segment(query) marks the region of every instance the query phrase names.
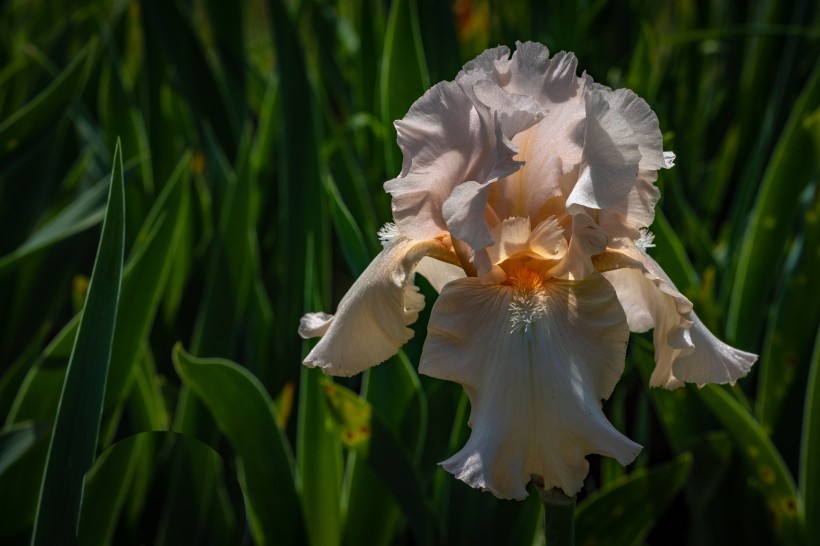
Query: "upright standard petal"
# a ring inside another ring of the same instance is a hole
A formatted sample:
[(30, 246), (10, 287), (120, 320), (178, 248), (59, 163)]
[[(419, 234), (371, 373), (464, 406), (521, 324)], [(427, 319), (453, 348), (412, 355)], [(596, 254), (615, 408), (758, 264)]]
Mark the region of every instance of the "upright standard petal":
[(622, 372), (628, 332), (624, 314), (610, 285), (599, 274), (579, 282), (555, 280), (543, 281), (532, 270), (509, 275), (509, 285), (486, 285), (471, 277), (446, 284), (432, 312), (420, 367), (422, 373), (462, 384), (471, 402), (471, 435), (464, 448), (442, 464), (444, 468), (473, 487), (489, 490), (499, 497), (521, 499), (527, 496), (526, 486), (533, 474), (543, 477), (546, 488), (559, 487), (570, 496), (578, 492), (588, 471), (587, 454), (595, 453), (613, 457), (624, 465), (632, 461), (641, 448), (616, 430), (601, 412), (601, 401), (609, 396)]
[(327, 374), (350, 376), (382, 362), (396, 353), (400, 347), (413, 336), (413, 330), (407, 327), (415, 321), (424, 305), (424, 298), (413, 283), (414, 270), (419, 261), (428, 254), (446, 256), (447, 252), (438, 241), (415, 241), (401, 237), (393, 241), (375, 258), (342, 299), (335, 316), (319, 313), (310, 313), (302, 319), (299, 332), (303, 337), (324, 336), (303, 361), (306, 366), (322, 368)]
[(609, 92), (598, 86), (592, 85), (590, 77), (585, 90), (586, 116), (583, 159), (582, 167), (577, 181), (567, 201), (567, 208), (574, 204), (596, 209), (603, 209), (611, 206), (623, 199), (633, 187), (637, 178), (641, 159), (640, 148), (640, 140), (621, 112), (611, 107), (606, 96)]
[[(444, 232), (469, 231), (462, 223), (464, 215), (477, 208), (481, 208), (478, 221), (483, 222), (486, 191), (458, 192), (460, 200), (448, 208), (450, 219), (443, 209), (446, 201), (452, 198), (455, 189), (468, 182), (482, 188), (520, 168), (521, 163), (513, 159), (518, 151), (509, 139), (515, 132), (531, 126), (544, 116), (538, 104), (528, 97), (507, 95), (501, 90), (489, 88), (484, 78), (474, 78), (464, 84), (466, 91), (458, 82), (443, 82), (434, 86), (412, 105), (406, 116), (395, 124), (404, 159), (401, 175), (385, 183), (385, 190), (391, 194), (394, 219), (400, 231), (407, 236), (419, 240), (431, 239)], [(485, 244), (488, 233), (486, 226), (478, 236), (479, 244)], [(486, 106), (480, 99), (493, 103)], [(511, 134), (504, 134), (505, 127)]]
[(640, 238), (642, 231), (647, 229), (653, 223), (655, 215), (655, 207), (660, 198), (660, 192), (654, 184), (658, 177), (657, 171), (651, 170), (641, 170), (635, 184), (626, 197), (614, 205), (599, 212), (598, 222), (609, 236), (615, 238), (626, 238), (634, 241)]
[(513, 144), (521, 151), (515, 158), (525, 163), (524, 167), (494, 184), (490, 191), (489, 203), (499, 217), (529, 217), (535, 225), (550, 216), (560, 214), (566, 198), (561, 199), (560, 207), (547, 205), (551, 199), (562, 196), (560, 178), (577, 168), (581, 162), (584, 142), (584, 80), (576, 76), (577, 61), (573, 55), (562, 52), (549, 59), (549, 52), (543, 45), (529, 42), (517, 45), (517, 49), (510, 59), (493, 59), (495, 55), (486, 56), (482, 62), (465, 66), (486, 71), (507, 93), (528, 94), (535, 98), (548, 114), (530, 129), (521, 132), (513, 138)]

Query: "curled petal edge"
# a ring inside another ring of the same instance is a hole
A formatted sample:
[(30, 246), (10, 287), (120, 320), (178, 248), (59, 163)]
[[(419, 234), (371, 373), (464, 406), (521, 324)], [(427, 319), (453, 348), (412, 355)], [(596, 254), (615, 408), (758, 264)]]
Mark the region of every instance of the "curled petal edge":
[(613, 285), (626, 313), (630, 329), (635, 332), (644, 332), (653, 329), (656, 365), (650, 380), (650, 386), (674, 389), (686, 383), (694, 383), (700, 386), (708, 383), (723, 384), (733, 384), (748, 373), (758, 358), (755, 354), (731, 347), (712, 334), (695, 313), (691, 302), (681, 294), (657, 262), (640, 249), (633, 247), (626, 247), (617, 252), (609, 252), (595, 259), (595, 265)]
[(607, 420), (601, 409), (601, 400), (609, 396), (622, 372), (628, 329), (613, 288), (598, 274), (582, 281), (553, 280), (535, 291), (543, 290), (543, 307), (528, 329), (509, 330), (515, 319), (514, 305), (536, 304), (540, 294), (525, 298), (510, 286), (486, 285), (471, 277), (448, 284), (433, 308), (419, 370), (423, 374), (460, 383), (471, 401), (470, 437), (463, 448), (441, 465), (470, 486), (490, 491), (498, 497), (521, 499), (527, 496), (526, 485), (534, 474), (542, 477), (546, 487), (559, 487), (570, 496), (578, 492), (588, 471), (587, 454), (595, 453), (615, 458), (624, 466), (635, 459), (641, 447), (618, 432)]
[(320, 340), (303, 361), (306, 366), (320, 368), (329, 375), (351, 376), (391, 358), (414, 334), (408, 326), (417, 320), (419, 311), (424, 308), (424, 298), (413, 282), (415, 268), (424, 257), (429, 256), (453, 262), (455, 258), (438, 240), (420, 241), (399, 237), (388, 244), (359, 277), (342, 299), (334, 316), (324, 313), (308, 313), (301, 319), (299, 332), (304, 338), (322, 336)]

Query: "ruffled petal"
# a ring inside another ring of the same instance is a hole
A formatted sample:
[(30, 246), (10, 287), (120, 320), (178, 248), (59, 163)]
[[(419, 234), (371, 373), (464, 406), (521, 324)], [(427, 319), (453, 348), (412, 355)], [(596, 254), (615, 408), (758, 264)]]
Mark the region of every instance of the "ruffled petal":
[(689, 331), (691, 342), (694, 347), (693, 351), (681, 355), (674, 361), (672, 367), (673, 375), (681, 381), (703, 385), (709, 383), (734, 385), (737, 380), (747, 375), (758, 358), (756, 354), (743, 351), (732, 347), (720, 340), (706, 328), (706, 327), (693, 311), (688, 318), (694, 323)]
[(635, 269), (617, 269), (603, 273), (615, 289), (625, 313), (631, 331), (641, 333), (654, 328), (653, 335), (656, 365), (650, 378), (650, 386), (672, 389), (682, 386), (683, 382), (673, 374), (673, 363), (682, 352), (691, 348), (688, 332), (691, 322), (686, 318), (691, 310), (691, 302), (678, 292), (674, 286), (663, 279), (646, 271)]
[(442, 207), (455, 188), (469, 180), (483, 187), (519, 169), (522, 163), (513, 159), (518, 150), (510, 140), (517, 133), (530, 127), (544, 117), (544, 110), (533, 97), (505, 92), (482, 70), (460, 72), (455, 82), (442, 82), (429, 89), (410, 109), (403, 119), (395, 123), (404, 159), (401, 176), (386, 183), (385, 188), (393, 197), (394, 218), (402, 233), (419, 240), (432, 238), (453, 228), (447, 224)]
[[(467, 63), (457, 78), (459, 82), (473, 82), (484, 79), (492, 82), (506, 97), (527, 97), (547, 112), (546, 117), (527, 130), (524, 123), (515, 126), (520, 131), (511, 141), (520, 152), (514, 159), (524, 161), (525, 165), (491, 187), (488, 202), (499, 218), (528, 217), (535, 224), (560, 211), (556, 210), (542, 211), (545, 202), (554, 197), (561, 196), (559, 177), (571, 171), (580, 163), (582, 155), (584, 118), (583, 81), (576, 76), (577, 61), (572, 54), (561, 52), (550, 60), (548, 49), (540, 43), (517, 43), (517, 48), (510, 58), (508, 47), (501, 47), (486, 51), (475, 60)], [(490, 89), (484, 81), (480, 89)], [(523, 101), (518, 110), (525, 110)], [(492, 101), (481, 99), (477, 92), (477, 100)]]
[(578, 280), (588, 277), (596, 271), (592, 261), (593, 256), (603, 253), (606, 249), (607, 241), (607, 235), (590, 216), (577, 208), (573, 210), (572, 223), (572, 234), (568, 248), (561, 261), (549, 270), (549, 276)]
[(640, 149), (640, 141), (621, 112), (610, 107), (607, 97), (610, 92), (588, 83), (585, 92), (586, 116), (583, 158), (583, 163), (577, 182), (567, 200), (567, 208), (574, 204), (596, 209), (604, 209), (617, 203), (627, 195), (634, 185), (638, 175), (641, 158)]
[(470, 73), (459, 81), (460, 86), (472, 85), (472, 93), (476, 101), (490, 110), (497, 118), (503, 134), (506, 138), (510, 139), (518, 133), (531, 127), (545, 116), (546, 112), (533, 98), (529, 96), (506, 92), (494, 82), (480, 77), (475, 73)]
[(659, 125), (658, 118), (646, 101), (629, 89), (620, 89), (613, 91), (606, 90), (603, 95), (612, 110), (618, 113), (623, 121), (628, 125), (638, 146), (640, 157), (639, 168), (646, 170), (656, 170), (668, 167), (663, 150), (663, 140)]
[(529, 241), (531, 233), (529, 220), (527, 218), (513, 217), (504, 220), (492, 230), (492, 236), (495, 241), (494, 245), (487, 249), (490, 258), (493, 264), (498, 264), (516, 255), (529, 252)]
[(533, 229), (529, 243), (531, 251), (541, 258), (546, 259), (559, 259), (563, 257), (567, 250), (568, 246), (563, 234), (563, 229), (560, 225), (555, 217), (552, 216), (541, 222)]
[[(499, 497), (520, 499), (528, 496), (525, 488), (532, 475), (542, 475), (546, 488), (559, 487), (572, 496), (581, 488), (589, 467), (585, 455), (596, 453), (616, 458), (623, 465), (632, 461), (641, 447), (622, 435), (608, 422), (601, 409), (601, 400), (609, 396), (622, 372), (628, 333), (625, 318), (612, 288), (600, 275), (578, 282), (566, 281), (532, 282), (523, 275), (512, 286), (486, 285), (471, 277), (447, 284), (433, 308), (420, 366), (421, 373), (463, 384), (472, 406), (469, 424), (473, 431), (464, 448), (442, 464), (444, 468), (473, 487), (489, 490)], [(528, 305), (532, 320), (526, 328), (515, 327)]]
[(529, 218), (513, 217), (504, 220), (492, 229), (491, 233), (495, 243), (487, 251), (492, 264), (499, 264), (509, 259), (520, 256), (528, 256), (542, 260), (558, 260), (566, 253), (567, 247), (562, 228), (554, 217), (550, 217), (531, 230)]
[(486, 221), (485, 212), (487, 205), (488, 187), (474, 181), (467, 181), (455, 187), (450, 195), (444, 203), (442, 209), (442, 213), (452, 236), (469, 244), (472, 249), (479, 250), (491, 245), (494, 241)]
[(455, 83), (443, 82), (434, 86), (412, 105), (406, 116), (395, 124), (398, 142), (403, 154), (403, 164), (400, 176), (385, 183), (384, 189), (392, 195), (393, 215), (399, 230), (407, 236), (419, 240), (431, 239), (448, 230), (441, 212), (441, 206), (454, 187), (465, 180), (464, 175), (471, 170), (476, 150), (489, 138), (485, 127), (472, 102)]
[(616, 238), (621, 237), (636, 241), (641, 235), (642, 231), (649, 227), (654, 222), (655, 212), (655, 207), (660, 198), (660, 192), (654, 184), (658, 177), (657, 171), (641, 170), (634, 186), (626, 197), (611, 207), (600, 211), (599, 216), (599, 224), (610, 237)]
[(304, 339), (323, 336), (327, 331), (334, 317), (330, 314), (322, 312), (308, 313), (302, 317), (298, 331), (299, 335)]
[(400, 347), (413, 336), (413, 330), (407, 327), (417, 319), (419, 311), (424, 307), (424, 298), (413, 283), (413, 273), (417, 263), (429, 253), (442, 252), (438, 241), (419, 242), (400, 237), (390, 244), (378, 255), (356, 281), (340, 302), (335, 316), (319, 313), (308, 313), (301, 321), (299, 332), (304, 337), (324, 336), (304, 359), (305, 366), (322, 368), (324, 372), (333, 375), (351, 376), (382, 362), (396, 353)]
[(550, 59), (548, 47), (536, 42), (516, 42), (516, 51), (510, 56), (510, 49), (504, 46), (487, 50), (474, 60), (467, 63), (459, 76), (472, 71), (480, 71), (490, 77), (506, 92), (535, 98), (544, 107), (551, 110), (551, 106), (568, 100), (576, 95), (580, 82), (576, 75), (577, 60), (572, 53), (560, 52)]
[(626, 248), (620, 251), (639, 269), (621, 268), (604, 273), (605, 277), (611, 282), (626, 313), (631, 331), (642, 332), (654, 327), (653, 337), (655, 348), (656, 367), (650, 379), (651, 386), (673, 389), (689, 382), (701, 385), (708, 383), (731, 384), (748, 373), (757, 359), (757, 355), (733, 348), (721, 341), (708, 330), (694, 312), (691, 302), (680, 293), (660, 266), (644, 252), (635, 248)]

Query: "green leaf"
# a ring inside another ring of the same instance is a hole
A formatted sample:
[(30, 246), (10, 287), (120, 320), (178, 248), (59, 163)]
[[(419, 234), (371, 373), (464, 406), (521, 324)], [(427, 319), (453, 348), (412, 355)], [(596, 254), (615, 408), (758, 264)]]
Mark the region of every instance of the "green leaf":
[[(785, 244), (792, 229), (799, 205), (798, 197), (810, 180), (817, 163), (810, 160), (814, 155), (811, 135), (804, 123), (805, 119), (813, 113), (820, 100), (820, 61), (815, 66), (812, 74), (794, 107), (767, 168), (742, 240), (728, 309), (727, 332), (729, 339), (741, 346), (755, 347), (767, 314), (760, 312), (770, 300), (775, 283), (780, 274), (786, 248)], [(769, 365), (761, 361), (761, 366)]]
[(165, 381), (158, 373), (150, 347), (146, 341), (140, 352), (142, 357), (139, 364), (134, 371), (135, 375), (133, 393), (128, 399), (130, 413), (134, 427), (138, 430), (169, 430), (170, 417), (161, 388), (161, 383)]
[(342, 526), (340, 509), (342, 485), (342, 459), (340, 438), (329, 424), (332, 418), (325, 400), (327, 385), (322, 379), (322, 374), (320, 370), (302, 367), (299, 398), (297, 444), (298, 464), (302, 478), (301, 483), (301, 495), (309, 540), (311, 545), (337, 545), (341, 543), (342, 533)]
[(362, 273), (370, 261), (370, 254), (358, 224), (343, 201), (338, 189), (331, 178), (326, 185), (329, 196), (330, 210), (334, 226), (341, 243), (341, 248), (347, 262), (349, 269), (357, 275)]
[(86, 476), (78, 529), (79, 542), (84, 546), (111, 544), (116, 527), (137, 467), (136, 459), (143, 455), (146, 437), (140, 435), (119, 442), (103, 451), (88, 472)]
[(387, 172), (398, 172), (400, 165), (399, 153), (395, 141), (396, 132), (392, 124), (394, 120), (403, 118), (409, 108), (430, 86), (428, 73), (419, 26), (416, 0), (397, 0), (391, 4), (386, 31), (380, 78), (380, 102), (382, 119), (387, 128), (387, 137), (384, 142)]
[(246, 57), (244, 49), (245, 41), (244, 37), (245, 5), (241, 3), (226, 3), (219, 0), (207, 0), (204, 5), (208, 15), (214, 35), (215, 46), (220, 59), (223, 77), (217, 81), (222, 84), (222, 91), (226, 99), (226, 103), (231, 109), (229, 118), (234, 121), (243, 120), (247, 106), (246, 73)]
[[(173, 256), (176, 251), (188, 206), (187, 175), (190, 157), (184, 156), (180, 162), (172, 178), (166, 183), (139, 232), (123, 275), (119, 306), (129, 311), (117, 315), (110, 365), (107, 377), (104, 408), (106, 415), (124, 401), (135, 375), (132, 373), (141, 355), (141, 348), (149, 333), (169, 274)], [(51, 418), (55, 411), (59, 387), (54, 387), (63, 381), (67, 359), (77, 324), (76, 319), (67, 325), (46, 349), (29, 372), (10, 412), (9, 423), (27, 419)], [(109, 425), (116, 428), (117, 419), (111, 419)]]
[(418, 544), (435, 544), (436, 531), (435, 520), (431, 507), (427, 503), (422, 486), (423, 482), (416, 467), (406, 450), (385, 422), (376, 413), (372, 420), (372, 435), (366, 450), (366, 463), (392, 494), (406, 517)]
[[(463, 65), (460, 57), (454, 10), (451, 4), (434, 0), (418, 0), (419, 26), (424, 44), (424, 51), (428, 53), (426, 57), (426, 62), (429, 67), (430, 76), (427, 81), (435, 82), (445, 80), (453, 80)], [(508, 9), (500, 10), (506, 14)], [(510, 3), (506, 2), (505, 9)]]
[[(30, 537), (32, 525), (34, 521), (37, 507), (39, 489), (42, 481), (43, 471), (49, 444), (52, 422), (42, 422), (43, 432), (43, 437), (35, 437), (34, 443), (27, 447), (21, 456), (5, 458), (8, 466), (0, 476), (0, 491), (15, 493), (13, 494), (0, 495), (0, 543), (7, 537), (19, 535), (25, 532), (26, 538)], [(20, 426), (27, 426), (29, 423), (21, 423)]]
[(4, 474), (11, 466), (29, 452), (39, 441), (48, 436), (52, 426), (41, 421), (27, 421), (29, 422), (19, 423), (0, 432), (0, 475)]
[(192, 17), (183, 12), (183, 4), (177, 2), (141, 3), (141, 10), (146, 30), (146, 40), (161, 48), (171, 68), (177, 72), (179, 76), (172, 80), (180, 89), (185, 98), (184, 105), (188, 107), (198, 129), (203, 133), (209, 126), (219, 139), (220, 146), (227, 151), (229, 157), (233, 157), (236, 149), (236, 142), (241, 126), (236, 118), (229, 117), (230, 108), (226, 108), (226, 102), (221, 94), (222, 88), (208, 62), (207, 49), (202, 46), (194, 28)]
[[(158, 546), (165, 544), (173, 546), (181, 544), (238, 544), (240, 534), (245, 532), (245, 521), (237, 522), (234, 510), (223, 502), (227, 494), (226, 480), (230, 480), (233, 491), (239, 490), (232, 472), (226, 476), (223, 459), (213, 448), (192, 437), (173, 433), (158, 433), (159, 437), (164, 439), (159, 455), (166, 455), (159, 468), (154, 469), (157, 475), (154, 480), (154, 489), (159, 484), (161, 490), (171, 489), (162, 509), (156, 538), (153, 543)], [(141, 477), (135, 475), (135, 481)]]
[[(288, 288), (279, 292), (275, 300), (274, 317), (275, 361), (290, 362), (302, 351), (302, 341), (292, 333), (305, 310), (307, 293), (305, 272), (309, 270), (322, 277), (317, 283), (325, 294), (325, 288), (329, 286), (330, 258), (329, 226), (327, 207), (322, 186), (324, 163), (319, 152), (322, 138), (318, 121), (315, 93), (307, 76), (305, 53), (306, 48), (297, 32), (298, 22), (291, 17), (283, 0), (269, 0), (272, 29), (279, 83), (277, 102), (277, 128), (279, 136), (276, 148), (278, 184), (272, 195), (277, 207), (274, 212), (276, 221), (271, 228), (276, 234), (273, 275), (273, 285)], [(277, 366), (273, 383), (280, 384), (296, 379), (298, 367)]]
[(276, 422), (272, 400), (258, 380), (245, 369), (232, 362), (221, 359), (199, 359), (187, 354), (178, 343), (173, 352), (174, 365), (185, 385), (191, 389), (208, 408), (217, 424), (232, 446), (240, 466), (240, 481), (246, 500), (248, 516), (254, 541), (260, 545), (278, 543), (295, 544), (303, 541), (304, 528), (302, 515), (294, 484), (295, 478), (291, 453), (286, 439)]
[[(426, 403), (417, 374), (405, 356), (401, 353), (386, 363), (365, 372), (361, 395), (373, 406), (371, 450), (366, 457), (355, 457), (349, 463), (349, 488), (347, 522), (345, 530), (345, 540), (350, 543), (391, 544), (403, 509), (407, 513), (408, 505), (419, 505), (417, 492), (413, 489), (405, 490), (406, 485), (394, 484), (395, 477), (383, 475), (391, 463), (391, 459), (402, 460), (405, 467), (414, 468), (423, 447), (427, 422)], [(429, 534), (429, 526), (423, 520), (409, 523), (421, 526), (414, 529), (417, 536)], [(377, 420), (384, 430), (377, 439), (375, 429)], [(420, 507), (416, 506), (412, 510), (417, 513), (424, 513)], [(372, 452), (373, 441), (378, 448)]]
[(26, 376), (19, 390), (10, 410), (6, 421), (7, 425), (30, 419), (52, 419), (59, 400), (60, 388), (64, 381), (66, 367), (72, 352), (74, 342), (82, 313), (78, 313), (66, 324), (42, 352)]
[(795, 242), (779, 284), (779, 291), (767, 328), (760, 364), (756, 405), (756, 414), (766, 432), (771, 436), (790, 466), (798, 459), (799, 439), (799, 428), (791, 425), (800, 420), (804, 412), (803, 404), (805, 387), (809, 372), (809, 365), (820, 318), (820, 291), (812, 286), (812, 280), (820, 274), (820, 206), (820, 192), (815, 192), (813, 204), (806, 210), (802, 233)]
[(690, 454), (683, 454), (668, 462), (653, 468), (643, 468), (614, 482), (609, 486), (592, 494), (579, 505), (576, 515), (576, 543), (580, 546), (621, 546), (642, 544), (644, 540), (666, 508), (672, 501), (685, 484), (691, 467), (692, 460)]
[(772, 527), (782, 544), (802, 544), (801, 529), (798, 511), (798, 500), (794, 481), (780, 455), (759, 424), (751, 415), (726, 389), (709, 384), (697, 392), (736, 443), (740, 453), (748, 466), (750, 484), (762, 494), (771, 517)]
[(106, 181), (102, 181), (83, 193), (55, 216), (41, 227), (13, 252), (0, 258), (0, 276), (14, 264), (34, 253), (91, 227), (102, 221), (105, 212), (105, 208), (102, 200), (105, 191), (109, 186)]
[(332, 428), (340, 440), (346, 447), (354, 449), (367, 443), (372, 435), (372, 406), (365, 400), (351, 391), (335, 383), (332, 379), (326, 378), (320, 382), (329, 411), (330, 419), (333, 424)]
[(169, 276), (173, 257), (177, 250), (189, 202), (188, 174), (190, 170), (190, 156), (186, 154), (180, 161), (171, 177), (166, 183), (143, 224), (130, 255), (123, 280), (121, 306), (129, 312), (118, 315), (105, 400), (106, 411), (123, 402), (127, 395), (135, 375), (134, 370), (141, 357), (141, 346), (147, 339)]
[(32, 541), (33, 545), (53, 545), (76, 537), (83, 478), (94, 459), (98, 436), (107, 374), (110, 360), (121, 285), (124, 247), (124, 192), (122, 172), (122, 154), (118, 143), (115, 151), (108, 205), (83, 313), (66, 374), (46, 463)]
[(73, 60), (51, 84), (23, 107), (11, 115), (0, 124), (0, 150), (6, 151), (18, 148), (46, 128), (53, 127), (55, 121), (80, 94), (96, 57), (96, 42), (93, 40), (75, 55)]
[(820, 459), (818, 455), (820, 451), (820, 328), (818, 328), (815, 345), (810, 367), (810, 373), (806, 393), (804, 409), (799, 484), (804, 503), (803, 518), (805, 523), (807, 544), (817, 544), (820, 540)]

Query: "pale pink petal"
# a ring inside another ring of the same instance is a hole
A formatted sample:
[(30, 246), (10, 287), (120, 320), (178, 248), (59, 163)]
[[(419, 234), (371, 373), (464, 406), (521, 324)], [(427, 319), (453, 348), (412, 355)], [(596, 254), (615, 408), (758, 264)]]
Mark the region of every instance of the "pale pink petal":
[(510, 51), (508, 47), (504, 45), (487, 49), (480, 54), (474, 59), (466, 63), (463, 67), (462, 72), (467, 72), (475, 70), (479, 70), (488, 73), (493, 73), (496, 69), (497, 63), (508, 64), (509, 62)]
[[(584, 107), (583, 96), (580, 90), (577, 95), (561, 103), (550, 106), (547, 116), (533, 127), (516, 135), (512, 142), (521, 152), (514, 158), (525, 162), (523, 167), (495, 184), (491, 190), (489, 202), (500, 217), (520, 216), (529, 218), (534, 222), (539, 222), (551, 215), (559, 214), (564, 207), (565, 198), (562, 188), (562, 177), (578, 167), (582, 159)], [(546, 210), (544, 206), (554, 198), (561, 198), (555, 210)]]
[(298, 331), (299, 335), (304, 339), (323, 336), (327, 331), (334, 317), (330, 314), (322, 312), (308, 313), (302, 317)]
[(692, 348), (687, 330), (692, 324), (686, 317), (692, 304), (672, 286), (659, 277), (637, 269), (617, 269), (603, 274), (615, 289), (626, 315), (630, 330), (634, 332), (645, 332), (654, 328), (653, 337), (656, 364), (650, 379), (650, 386), (671, 389), (682, 386), (683, 382), (673, 374), (673, 363), (682, 351)]
[(385, 248), (371, 263), (341, 300), (335, 316), (324, 314), (310, 313), (303, 318), (300, 327), (300, 334), (312, 336), (324, 335), (303, 361), (309, 367), (318, 367), (328, 374), (350, 376), (382, 362), (396, 353), (400, 347), (413, 336), (413, 331), (407, 327), (415, 321), (424, 305), (424, 298), (413, 283), (413, 272), (417, 263), (427, 254), (439, 250), (440, 244), (436, 241), (419, 242), (400, 237)]
[(498, 264), (516, 255), (529, 252), (529, 241), (531, 233), (529, 220), (526, 218), (515, 217), (505, 219), (492, 230), (492, 236), (496, 243), (487, 249), (490, 258), (493, 264)]
[(655, 207), (660, 198), (660, 192), (654, 184), (658, 177), (657, 171), (647, 170), (641, 170), (634, 186), (624, 199), (610, 207), (599, 211), (599, 224), (610, 237), (624, 237), (634, 241), (638, 239), (643, 231), (654, 222)]
[(440, 293), (443, 287), (448, 283), (466, 276), (465, 272), (461, 267), (430, 257), (423, 257), (416, 267), (416, 273), (420, 274), (425, 277), (435, 290)]
[(507, 92), (532, 97), (549, 110), (551, 106), (566, 101), (576, 95), (580, 82), (576, 75), (577, 60), (572, 53), (560, 52), (550, 59), (548, 50), (543, 44), (532, 42), (517, 42), (515, 51), (510, 58), (508, 47), (504, 46), (488, 50), (465, 65), (461, 74), (472, 71), (480, 71), (490, 76)]
[[(543, 476), (545, 488), (558, 487), (570, 496), (578, 492), (588, 471), (587, 454), (595, 453), (613, 457), (624, 465), (632, 461), (641, 448), (613, 428), (601, 411), (601, 400), (609, 396), (622, 372), (628, 333), (625, 318), (612, 288), (599, 274), (582, 281), (551, 281), (539, 286), (517, 286), (484, 285), (474, 277), (455, 281), (445, 286), (432, 311), (420, 368), (422, 373), (462, 384), (471, 402), (471, 435), (464, 448), (442, 464), (444, 468), (471, 486), (492, 491), (497, 497), (522, 499), (527, 496), (526, 486), (532, 475)], [(520, 328), (521, 306), (531, 305), (532, 319), (526, 328)]]
[(566, 252), (568, 248), (563, 229), (554, 216), (551, 216), (540, 223), (532, 230), (531, 237), (529, 244), (531, 251), (541, 258), (550, 260), (562, 258)]
[(394, 218), (400, 231), (409, 237), (420, 240), (431, 239), (448, 230), (441, 212), (441, 206), (454, 186), (463, 181), (458, 178), (471, 168), (476, 143), (486, 140), (486, 130), (472, 103), (455, 83), (443, 82), (434, 86), (415, 102), (404, 119), (395, 123), (398, 136), (398, 143), (403, 153), (403, 164), (400, 176), (385, 183), (385, 190), (392, 194), (392, 206)]
[(464, 76), (457, 82), (443, 82), (436, 85), (415, 102), (403, 119), (395, 123), (404, 160), (401, 175), (385, 183), (385, 190), (391, 193), (394, 220), (402, 234), (420, 240), (434, 238), (449, 230), (477, 250), (492, 243), (484, 217), (487, 186), (519, 169), (522, 163), (512, 158), (519, 152), (510, 140), (515, 133), (531, 126), (543, 117), (543, 110), (532, 98), (506, 93), (482, 73), (476, 72)]
[(567, 200), (567, 208), (574, 204), (596, 209), (604, 209), (621, 201), (633, 187), (637, 178), (641, 159), (639, 139), (622, 113), (610, 107), (606, 96), (611, 93), (598, 86), (593, 86), (588, 83), (585, 92), (586, 118), (584, 142), (583, 161), (578, 180)]
[(621, 251), (639, 265), (639, 269), (617, 269), (603, 274), (611, 282), (626, 313), (631, 331), (642, 332), (654, 327), (653, 337), (655, 348), (656, 367), (650, 379), (651, 386), (659, 386), (671, 389), (681, 386), (685, 382), (701, 384), (710, 383), (733, 383), (747, 374), (757, 359), (756, 355), (733, 348), (716, 338), (705, 326), (693, 311), (691, 302), (680, 293), (660, 266), (644, 252), (634, 248), (626, 248)]
[(529, 96), (505, 92), (495, 81), (490, 81), (476, 73), (469, 73), (461, 79), (457, 80), (461, 86), (472, 85), (472, 92), (477, 102), (486, 107), (497, 117), (504, 136), (510, 139), (518, 133), (531, 127), (545, 116), (546, 112), (535, 99)]
[(479, 250), (489, 246), (494, 242), (485, 218), (485, 211), (487, 204), (488, 186), (474, 181), (467, 181), (455, 187), (450, 195), (442, 206), (442, 213), (452, 236), (469, 244), (472, 249)]
[(585, 278), (593, 274), (596, 270), (592, 262), (592, 257), (602, 253), (606, 250), (607, 240), (606, 234), (590, 216), (576, 208), (572, 217), (572, 235), (570, 239), (569, 246), (561, 261), (549, 270), (549, 275), (560, 278), (577, 280)]
[(529, 217), (535, 224), (560, 211), (543, 211), (543, 206), (549, 199), (562, 195), (558, 178), (574, 169), (581, 161), (584, 116), (583, 81), (575, 75), (577, 61), (573, 55), (561, 52), (550, 60), (548, 49), (539, 43), (517, 43), (517, 50), (509, 58), (509, 50), (505, 47), (489, 50), (465, 66), (456, 81), (476, 80), (483, 76), (490, 79), (509, 95), (532, 97), (547, 113), (546, 117), (534, 126), (518, 133), (511, 141), (520, 152), (515, 159), (525, 162), (525, 166), (492, 186), (490, 190), (489, 204), (500, 218), (515, 217)]
[(619, 89), (614, 91), (604, 92), (603, 95), (612, 110), (618, 113), (624, 122), (627, 123), (637, 143), (640, 155), (639, 169), (656, 170), (666, 167), (667, 163), (663, 149), (663, 140), (657, 116), (646, 102), (631, 90), (627, 89)]
[(497, 264), (514, 257), (527, 256), (543, 260), (559, 260), (567, 251), (567, 242), (563, 235), (563, 229), (558, 223), (555, 217), (551, 217), (540, 223), (531, 232), (529, 218), (514, 217), (505, 219), (490, 231), (496, 243), (486, 249), (492, 264)]
[(734, 348), (723, 342), (710, 332), (693, 311), (688, 317), (694, 323), (689, 331), (694, 349), (678, 357), (673, 363), (672, 370), (675, 377), (682, 381), (702, 385), (709, 383), (734, 385), (737, 380), (747, 375), (758, 358), (757, 355)]

